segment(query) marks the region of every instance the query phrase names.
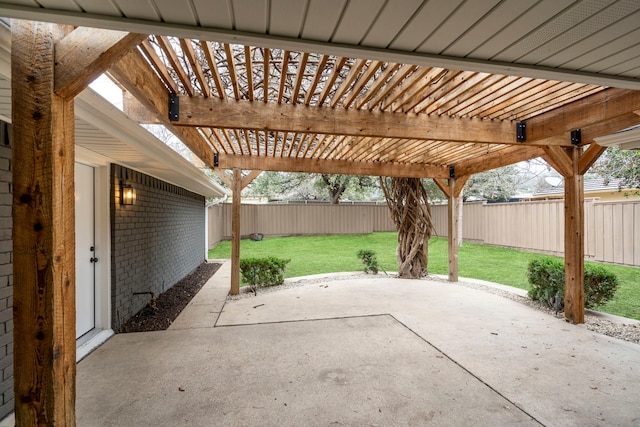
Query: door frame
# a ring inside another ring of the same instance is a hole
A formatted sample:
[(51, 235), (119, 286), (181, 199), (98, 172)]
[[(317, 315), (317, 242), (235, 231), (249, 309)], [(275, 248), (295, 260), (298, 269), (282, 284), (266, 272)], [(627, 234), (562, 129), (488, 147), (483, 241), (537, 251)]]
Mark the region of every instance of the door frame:
[(82, 359), (114, 334), (111, 328), (111, 296), (110, 263), (111, 259), (110, 218), (110, 163), (108, 159), (83, 147), (76, 145), (75, 161), (94, 168), (94, 202), (95, 256), (99, 259), (95, 266), (95, 328), (77, 341), (77, 361)]

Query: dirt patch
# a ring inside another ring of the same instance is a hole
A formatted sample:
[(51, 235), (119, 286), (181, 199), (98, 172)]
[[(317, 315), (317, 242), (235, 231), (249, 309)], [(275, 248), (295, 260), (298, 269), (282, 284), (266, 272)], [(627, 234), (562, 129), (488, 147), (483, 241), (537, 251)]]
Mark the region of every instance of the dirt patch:
[(220, 264), (210, 263), (205, 262), (199, 266), (191, 273), (162, 294), (158, 296), (155, 302), (155, 308), (148, 304), (135, 315), (122, 325), (120, 332), (122, 333), (166, 330), (202, 287), (220, 267)]

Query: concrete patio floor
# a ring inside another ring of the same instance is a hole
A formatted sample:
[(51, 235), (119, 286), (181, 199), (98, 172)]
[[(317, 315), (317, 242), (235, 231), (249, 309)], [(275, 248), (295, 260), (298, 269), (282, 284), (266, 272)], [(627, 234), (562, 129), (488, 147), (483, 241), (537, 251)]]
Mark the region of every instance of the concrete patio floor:
[(78, 364), (77, 426), (269, 426), (540, 425), (557, 426), (640, 425), (640, 346), (588, 331), (498, 295), (444, 282), (359, 278), (311, 284), (226, 302), (230, 272), (229, 262), (224, 264), (167, 331), (116, 335)]

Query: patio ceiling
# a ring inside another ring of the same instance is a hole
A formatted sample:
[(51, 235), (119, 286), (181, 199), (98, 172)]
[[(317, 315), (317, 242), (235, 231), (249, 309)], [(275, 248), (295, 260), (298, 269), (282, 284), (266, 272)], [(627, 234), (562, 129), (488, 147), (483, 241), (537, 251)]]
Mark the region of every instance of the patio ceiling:
[[(640, 117), (632, 112), (640, 105), (640, 95), (635, 91), (584, 84), (509, 76), (338, 56), (151, 35), (109, 71), (133, 96), (126, 97), (125, 111), (140, 122), (163, 123), (179, 135), (206, 164), (224, 169), (237, 168), (246, 169), (444, 178), (467, 175), (539, 156), (547, 156), (558, 147), (572, 147), (570, 132), (580, 128), (586, 144), (595, 137), (639, 123)], [(527, 122), (527, 139), (521, 143), (516, 140), (516, 122)], [(169, 98), (176, 104), (175, 116), (169, 116)]]

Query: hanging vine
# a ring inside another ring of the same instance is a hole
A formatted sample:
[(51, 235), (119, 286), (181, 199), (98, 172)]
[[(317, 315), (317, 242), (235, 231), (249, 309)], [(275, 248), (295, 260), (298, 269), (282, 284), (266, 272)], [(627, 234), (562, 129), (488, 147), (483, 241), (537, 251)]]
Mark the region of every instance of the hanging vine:
[(390, 212), (398, 233), (398, 245), (396, 253), (398, 262), (398, 272), (400, 278), (419, 278), (427, 274), (428, 250), (428, 242), (434, 229), (427, 194), (419, 178), (386, 178), (380, 177), (380, 184), (385, 195)]

